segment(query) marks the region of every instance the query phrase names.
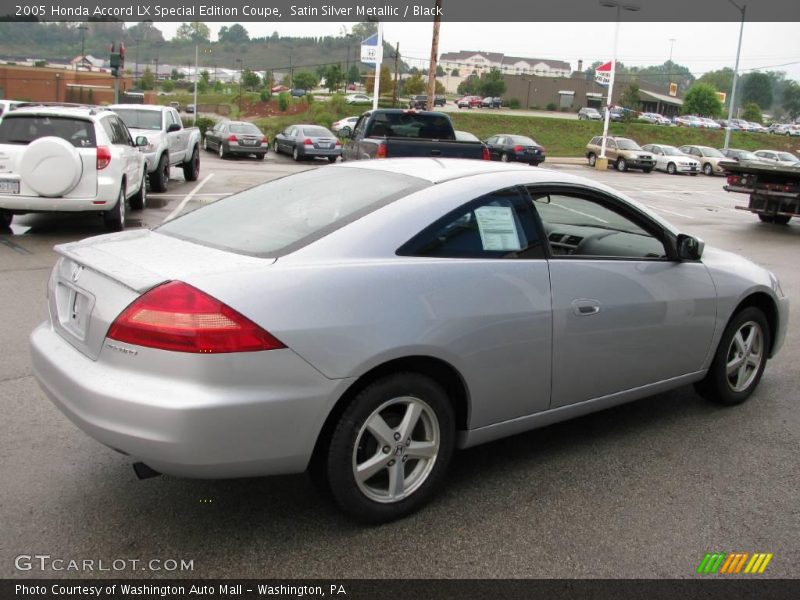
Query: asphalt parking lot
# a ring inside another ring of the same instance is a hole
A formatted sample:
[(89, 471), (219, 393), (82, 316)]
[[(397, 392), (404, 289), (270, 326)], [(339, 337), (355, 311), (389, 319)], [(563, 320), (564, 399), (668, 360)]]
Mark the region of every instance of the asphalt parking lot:
[[(795, 577), (800, 554), (800, 413), (797, 409), (800, 375), (795, 358), (800, 350), (800, 324), (792, 321), (783, 351), (769, 363), (762, 383), (746, 405), (724, 409), (707, 403), (687, 387), (617, 408), (457, 453), (444, 491), (427, 508), (403, 521), (375, 528), (354, 525), (330, 506), (303, 475), (232, 481), (197, 481), (163, 477), (137, 481), (128, 458), (100, 445), (74, 427), (41, 393), (31, 373), (26, 336), (46, 315), (45, 288), (55, 257), (52, 245), (104, 233), (102, 219), (77, 215), (40, 215), (15, 218), (11, 233), (0, 234), (0, 402), (4, 408), (0, 426), (0, 523), (0, 577), (118, 576), (416, 578), (441, 577), (691, 577), (706, 552), (773, 552), (766, 576)], [(756, 217), (733, 207), (747, 198), (722, 191), (723, 178), (593, 171), (583, 164), (556, 164), (552, 168), (593, 178), (622, 191), (709, 244), (743, 254), (777, 274), (796, 311), (800, 290), (800, 220), (783, 227), (760, 223)], [(173, 216), (257, 183), (314, 166), (271, 154), (263, 161), (203, 154), (200, 179), (189, 184), (176, 175), (167, 194), (151, 194), (147, 210), (129, 215), (129, 227), (152, 227)], [(75, 560), (192, 560), (192, 572), (134, 569), (89, 573), (15, 569), (15, 556), (36, 554)]]

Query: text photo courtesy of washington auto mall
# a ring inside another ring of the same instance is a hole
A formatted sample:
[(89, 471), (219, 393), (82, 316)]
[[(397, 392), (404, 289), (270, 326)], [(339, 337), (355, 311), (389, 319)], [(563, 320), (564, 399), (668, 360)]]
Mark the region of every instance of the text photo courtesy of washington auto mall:
[(797, 299), (800, 294), (800, 4), (789, 0), (541, 0), (330, 0), (318, 3), (170, 0), (28, 2), (0, 0), (0, 578), (0, 598), (264, 598), (446, 599), (485, 598), (778, 600), (800, 598), (800, 432)]

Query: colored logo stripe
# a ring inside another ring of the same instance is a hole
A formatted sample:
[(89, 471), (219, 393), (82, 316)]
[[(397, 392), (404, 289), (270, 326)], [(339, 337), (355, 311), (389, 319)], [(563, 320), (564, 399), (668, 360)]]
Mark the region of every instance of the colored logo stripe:
[(761, 554), (754, 554), (744, 571), (744, 573), (763, 573), (774, 554), (759, 553)]
[(731, 553), (721, 568), (720, 573), (729, 573), (727, 574), (737, 573), (741, 570), (750, 554), (748, 553)]
[(697, 569), (697, 573), (711, 574), (717, 572), (726, 556), (726, 553), (706, 553), (705, 557)]
[(737, 574), (741, 573), (750, 574), (757, 574), (764, 573), (767, 566), (773, 557), (773, 553), (757, 553), (751, 554), (744, 552), (729, 553), (719, 552), (713, 553), (706, 553), (696, 571), (699, 574), (712, 574), (716, 573), (725, 574)]

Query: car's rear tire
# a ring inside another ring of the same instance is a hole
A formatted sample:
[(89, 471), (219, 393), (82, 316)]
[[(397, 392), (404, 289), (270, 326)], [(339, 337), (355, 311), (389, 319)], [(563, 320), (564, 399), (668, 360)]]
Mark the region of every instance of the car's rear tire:
[(210, 151), (210, 150), (207, 143), (207, 140), (204, 136), (203, 141), (203, 150), (206, 151)]
[(713, 166), (709, 163), (705, 163), (703, 166), (703, 173), (708, 176), (713, 176)]
[(335, 163), (338, 157), (334, 156), (329, 156), (328, 159), (329, 163)]
[(277, 140), (274, 140), (273, 145), (273, 151), (274, 151), (276, 155), (280, 153), (278, 142)]
[(677, 174), (677, 169), (675, 163), (670, 162), (669, 164), (668, 162), (667, 168), (666, 170), (668, 174), (673, 175)]
[(759, 214), (758, 213), (758, 217), (761, 222), (768, 223), (773, 223), (775, 215)]
[(147, 178), (144, 174), (141, 181), (141, 186), (138, 192), (133, 196), (129, 200), (131, 210), (137, 211), (142, 210), (146, 207), (147, 195)]
[(224, 160), (227, 156), (229, 154), (225, 152), (223, 143), (221, 141), (219, 145), (218, 154), (219, 158)]
[(296, 146), (295, 146), (292, 153), (292, 156), (295, 161), (298, 162), (300, 161), (300, 157), (299, 152)]
[(711, 365), (705, 379), (695, 385), (698, 392), (706, 398), (725, 405), (734, 405), (743, 403), (754, 391), (760, 380), (767, 361), (770, 345), (770, 332), (767, 320), (763, 312), (757, 307), (747, 307), (733, 316), (723, 334)]
[(150, 174), (150, 182), (151, 190), (157, 192), (166, 192), (168, 188), (169, 174), (169, 161), (167, 155), (163, 154), (160, 158), (156, 170)]
[(775, 224), (780, 225), (787, 225), (791, 219), (791, 217), (786, 215), (774, 215), (773, 218), (772, 222)]
[(617, 159), (616, 163), (616, 167), (619, 172), (623, 172), (627, 171), (627, 163), (625, 159), (621, 157)]
[(588, 156), (588, 162), (590, 167), (595, 167), (597, 158), (595, 154), (591, 152)]
[(184, 175), (184, 179), (187, 181), (195, 181), (199, 178), (200, 168), (200, 160), (198, 147), (194, 146), (189, 162), (183, 163), (182, 167)]
[(103, 212), (105, 228), (110, 231), (115, 232), (121, 231), (125, 228), (126, 214), (126, 208), (125, 187), (124, 182), (121, 188), (118, 199), (114, 207), (110, 210), (104, 213)]
[(12, 212), (4, 209), (0, 209), (0, 227), (5, 228), (9, 228), (12, 222), (14, 216)]
[(507, 153), (502, 153), (500, 157), (500, 160), (503, 162), (509, 162), (509, 157)]
[(255, 157), (260, 160), (265, 160), (267, 155), (267, 152), (266, 152), (255, 155), (257, 156)]
[(415, 372), (403, 372), (386, 376), (369, 384), (355, 396), (340, 417), (331, 435), (327, 448), (323, 448), (317, 472), (323, 474), (334, 501), (342, 510), (358, 520), (369, 523), (383, 523), (403, 517), (416, 510), (429, 500), (443, 480), (455, 446), (455, 421), (453, 408), (445, 392), (436, 381)]

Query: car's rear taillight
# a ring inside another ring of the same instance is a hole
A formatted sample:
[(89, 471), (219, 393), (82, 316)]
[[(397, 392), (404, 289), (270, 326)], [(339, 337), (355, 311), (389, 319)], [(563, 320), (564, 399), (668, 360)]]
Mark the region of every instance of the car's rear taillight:
[(377, 148), (376, 157), (377, 158), (386, 158), (387, 156), (387, 152), (386, 143), (384, 142), (380, 142)]
[(489, 150), (487, 147), (484, 147), (482, 151), (482, 160), (490, 160), (491, 158)]
[(304, 139), (303, 144), (307, 146), (309, 145), (313, 145), (313, 141), (309, 138), (305, 138), (307, 139)]
[(237, 136), (232, 134), (227, 138), (228, 143), (229, 142), (237, 142), (238, 140)]
[(267, 136), (263, 136), (262, 139), (262, 143), (264, 144), (268, 144), (269, 142), (268, 138)]
[(515, 145), (512, 149), (516, 152), (520, 152), (524, 151), (524, 147), (521, 145)]
[(285, 348), (284, 344), (260, 327), (236, 311), (216, 299), (185, 283), (178, 281), (172, 281), (154, 288), (138, 298), (121, 313), (110, 327), (108, 334), (109, 339), (136, 345), (179, 352), (196, 353), (223, 353), (261, 351)]
[(109, 148), (104, 146), (98, 146), (96, 149), (96, 166), (97, 170), (101, 170), (105, 168), (110, 164), (112, 157), (111, 152)]

